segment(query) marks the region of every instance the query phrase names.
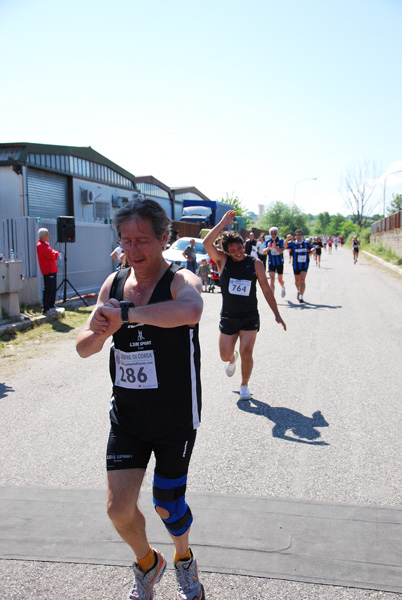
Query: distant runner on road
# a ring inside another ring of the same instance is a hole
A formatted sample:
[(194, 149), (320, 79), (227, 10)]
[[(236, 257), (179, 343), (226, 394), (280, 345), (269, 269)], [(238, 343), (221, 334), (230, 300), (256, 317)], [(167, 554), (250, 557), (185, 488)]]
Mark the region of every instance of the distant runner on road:
[(278, 227), (271, 227), (269, 231), (271, 238), (266, 244), (264, 254), (268, 256), (268, 267), (270, 282), (270, 286), (274, 295), (275, 290), (275, 273), (278, 273), (278, 281), (282, 289), (281, 292), (281, 296), (283, 299), (286, 295), (286, 291), (283, 279), (284, 261), (283, 255), (284, 245), (283, 239), (278, 236)]
[(302, 230), (296, 230), (294, 238), (290, 233), (285, 240), (283, 247), (291, 249), (293, 260), (293, 267), (295, 280), (295, 284), (297, 289), (297, 298), (300, 303), (304, 303), (304, 298), (303, 298), (306, 287), (306, 283), (305, 282), (309, 265), (309, 257), (310, 253), (315, 251), (314, 247), (311, 243), (304, 240)]
[(275, 299), (267, 280), (264, 267), (261, 261), (246, 254), (243, 247), (243, 239), (237, 231), (225, 231), (222, 237), (222, 250), (217, 248), (213, 243), (224, 228), (233, 224), (236, 212), (232, 210), (227, 212), (219, 223), (208, 233), (203, 243), (210, 257), (216, 262), (220, 276), (220, 283), (222, 295), (222, 307), (221, 312), (219, 346), (221, 359), (226, 362), (226, 375), (232, 377), (235, 371), (238, 353), (235, 349), (237, 340), (240, 339), (241, 374), (242, 378), (240, 389), (240, 400), (248, 400), (251, 396), (248, 386), (253, 367), (253, 350), (260, 323), (257, 302), (256, 285), (257, 279), (267, 302), (274, 314), (276, 322), (286, 330), (286, 326), (280, 315)]
[(358, 240), (357, 235), (355, 235), (352, 240), (352, 246), (353, 254), (354, 264), (356, 264), (358, 260), (359, 252), (360, 241)]
[(322, 252), (323, 244), (320, 237), (316, 237), (314, 241), (315, 253), (315, 261), (316, 265), (320, 268), (321, 264), (321, 256)]

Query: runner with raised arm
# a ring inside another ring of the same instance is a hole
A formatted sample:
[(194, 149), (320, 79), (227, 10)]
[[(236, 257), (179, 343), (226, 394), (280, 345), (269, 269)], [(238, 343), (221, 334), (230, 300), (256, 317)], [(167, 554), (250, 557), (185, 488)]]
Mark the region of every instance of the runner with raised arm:
[(286, 326), (279, 313), (278, 307), (266, 277), (264, 266), (260, 260), (247, 255), (243, 247), (243, 239), (237, 231), (225, 231), (222, 236), (222, 249), (218, 249), (214, 244), (215, 240), (224, 229), (232, 225), (236, 212), (232, 210), (226, 213), (220, 222), (208, 233), (203, 243), (209, 255), (217, 265), (220, 277), (220, 283), (222, 295), (222, 305), (220, 323), (219, 347), (221, 359), (226, 362), (226, 374), (230, 377), (234, 375), (239, 352), (235, 351), (236, 341), (240, 340), (239, 350), (241, 361), (241, 375), (240, 400), (248, 400), (251, 396), (248, 386), (253, 367), (253, 350), (260, 324), (257, 302), (256, 285), (258, 281), (266, 301), (273, 312), (277, 323), (282, 325), (285, 331)]

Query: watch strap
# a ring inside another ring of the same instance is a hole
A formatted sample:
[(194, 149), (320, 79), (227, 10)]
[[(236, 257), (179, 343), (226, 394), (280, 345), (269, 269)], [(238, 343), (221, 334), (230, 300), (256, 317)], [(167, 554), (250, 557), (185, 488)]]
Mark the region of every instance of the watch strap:
[(122, 301), (120, 302), (121, 316), (123, 323), (128, 323), (129, 321), (128, 315), (129, 309), (130, 307), (134, 307), (134, 304), (131, 302)]

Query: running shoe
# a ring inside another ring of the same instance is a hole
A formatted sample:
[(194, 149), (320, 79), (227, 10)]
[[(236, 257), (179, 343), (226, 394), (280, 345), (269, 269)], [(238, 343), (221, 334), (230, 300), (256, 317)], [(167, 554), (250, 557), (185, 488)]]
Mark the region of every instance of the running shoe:
[(302, 295), (300, 293), (299, 298), (299, 303), (304, 303), (304, 300)]
[(241, 385), (240, 388), (240, 400), (248, 400), (251, 398), (251, 394), (250, 393), (247, 385)]
[(238, 353), (235, 349), (234, 354), (235, 357), (233, 362), (227, 362), (226, 368), (225, 370), (226, 374), (228, 377), (232, 377), (234, 375), (236, 368), (236, 362), (238, 358)]
[(156, 560), (155, 566), (146, 573), (143, 573), (139, 568), (137, 563), (134, 563), (132, 567), (134, 572), (135, 579), (133, 588), (127, 600), (153, 600), (153, 588), (155, 584), (159, 582), (165, 570), (167, 563), (165, 557), (157, 550), (153, 549)]
[(205, 600), (205, 594), (204, 589), (198, 578), (198, 570), (196, 561), (191, 551), (191, 558), (187, 560), (183, 560), (174, 564), (178, 587), (177, 586), (176, 600)]
[(286, 295), (286, 290), (284, 286), (281, 291), (281, 296), (283, 299)]

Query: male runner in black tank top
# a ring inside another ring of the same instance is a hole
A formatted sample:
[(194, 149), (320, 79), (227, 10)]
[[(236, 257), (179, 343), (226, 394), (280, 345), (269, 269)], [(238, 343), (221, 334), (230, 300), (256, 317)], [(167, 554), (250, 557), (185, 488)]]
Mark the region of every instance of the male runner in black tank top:
[(144, 200), (129, 203), (116, 213), (114, 223), (130, 268), (109, 275), (101, 288), (96, 306), (77, 340), (77, 352), (84, 358), (99, 352), (109, 336), (114, 335), (109, 364), (113, 387), (110, 416), (111, 426), (107, 451), (108, 495), (108, 514), (121, 537), (134, 551), (136, 561), (133, 565), (135, 580), (129, 598), (133, 600), (150, 600), (153, 596), (153, 588), (162, 576), (167, 564), (164, 555), (150, 547), (145, 530), (145, 519), (138, 506), (138, 498), (151, 452), (155, 454), (153, 497), (154, 506), (175, 543), (174, 564), (178, 587), (176, 597), (185, 600), (205, 600), (204, 590), (198, 579), (196, 562), (189, 546), (189, 532), (192, 521), (192, 513), (185, 499), (187, 473), (201, 413), (200, 356), (198, 326), (202, 311), (201, 286), (198, 278), (186, 269), (178, 270), (164, 260), (162, 253), (168, 237), (170, 222), (164, 209), (154, 201)]
[(218, 266), (223, 303), (221, 313), (219, 345), (221, 360), (227, 361), (226, 374), (231, 377), (235, 371), (235, 365), (239, 354), (235, 350), (236, 341), (240, 339), (241, 374), (240, 399), (245, 401), (251, 397), (248, 386), (253, 367), (253, 350), (259, 328), (259, 315), (257, 306), (256, 285), (257, 279), (267, 302), (274, 314), (276, 322), (282, 325), (285, 331), (286, 326), (280, 315), (275, 299), (267, 280), (264, 267), (262, 262), (245, 254), (242, 237), (236, 231), (227, 231), (222, 238), (222, 250), (215, 246), (214, 242), (222, 230), (233, 224), (233, 220), (236, 215), (235, 211), (231, 210), (226, 213), (218, 225), (211, 230), (204, 240), (204, 245), (209, 255)]

